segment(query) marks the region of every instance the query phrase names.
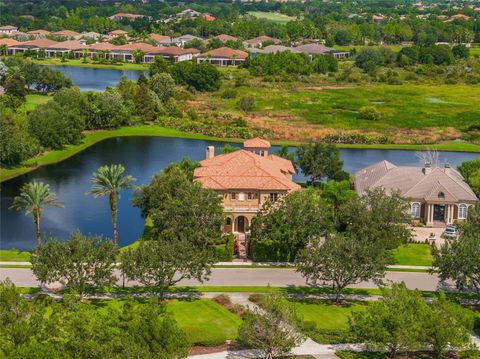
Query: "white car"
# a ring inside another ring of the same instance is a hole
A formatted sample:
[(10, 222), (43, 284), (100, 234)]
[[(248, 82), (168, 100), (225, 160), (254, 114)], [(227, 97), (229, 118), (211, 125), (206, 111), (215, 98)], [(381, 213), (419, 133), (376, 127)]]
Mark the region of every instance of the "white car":
[(456, 238), (458, 235), (458, 231), (456, 226), (452, 225), (447, 225), (443, 233), (442, 232), (442, 237), (447, 238)]

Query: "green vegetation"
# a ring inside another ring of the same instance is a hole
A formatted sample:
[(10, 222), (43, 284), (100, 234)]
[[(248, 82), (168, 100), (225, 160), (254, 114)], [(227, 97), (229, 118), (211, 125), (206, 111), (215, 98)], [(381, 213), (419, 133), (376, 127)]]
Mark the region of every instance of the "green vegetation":
[(133, 63), (126, 62), (110, 63), (102, 63), (94, 61), (88, 60), (85, 62), (81, 59), (67, 59), (64, 63), (61, 58), (46, 58), (44, 59), (32, 59), (36, 64), (43, 65), (66, 66), (86, 67), (95, 68), (111, 69), (126, 70), (148, 70), (148, 65)]
[(394, 264), (399, 265), (426, 266), (431, 266), (433, 262), (433, 257), (431, 253), (430, 246), (426, 244), (411, 243), (399, 247), (393, 251), (394, 260)]
[(51, 99), (51, 97), (47, 95), (37, 94), (27, 94), (26, 97), (26, 101), (20, 108), (21, 111), (29, 112), (39, 105), (41, 105), (47, 102)]
[(12, 249), (8, 250), (2, 249), (0, 249), (0, 261), (17, 262), (26, 262), (30, 261), (30, 254), (32, 254), (28, 251), (23, 251)]
[(177, 322), (180, 329), (184, 330), (191, 343), (199, 345), (217, 345), (222, 344), (227, 340), (235, 339), (237, 336), (237, 330), (241, 323), (241, 319), (221, 306), (207, 299), (200, 299), (196, 300), (172, 300), (168, 302), (167, 308), (167, 312), (172, 313), (174, 318)]
[(276, 23), (281, 24), (285, 24), (296, 19), (295, 17), (290, 16), (276, 12), (256, 11), (248, 11), (247, 14), (254, 17), (259, 19), (263, 19)]

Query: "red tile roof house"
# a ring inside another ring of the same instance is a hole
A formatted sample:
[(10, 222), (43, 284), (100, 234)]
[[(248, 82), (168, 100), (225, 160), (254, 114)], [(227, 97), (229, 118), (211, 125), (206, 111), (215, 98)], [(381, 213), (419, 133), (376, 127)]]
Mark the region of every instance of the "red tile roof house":
[(430, 227), (442, 227), (455, 221), (462, 221), (466, 219), (469, 207), (476, 203), (477, 197), (459, 172), (447, 165), (443, 168), (439, 167), (433, 167), (428, 163), (423, 167), (409, 167), (397, 166), (387, 161), (382, 161), (358, 171), (355, 175), (355, 188), (358, 194), (362, 196), (368, 188), (381, 187), (388, 191), (400, 191), (401, 196), (409, 200), (411, 205), (410, 210), (413, 219), (422, 219)]
[(79, 39), (82, 35), (79, 33), (74, 31), (68, 30), (61, 30), (63, 31), (52, 32), (50, 35), (54, 36), (58, 38), (69, 39)]
[(200, 54), (197, 58), (197, 63), (201, 63), (206, 61), (213, 65), (224, 66), (236, 66), (242, 64), (248, 58), (248, 53), (244, 51), (233, 49), (226, 47), (222, 47)]
[(18, 28), (14, 26), (8, 25), (4, 25), (6, 26), (0, 26), (0, 34), (4, 34), (9, 35), (14, 33), (18, 31)]
[(8, 46), (8, 55), (15, 55), (16, 53), (20, 53), (24, 52), (28, 50), (39, 51), (40, 49), (44, 49), (50, 46), (57, 44), (57, 42), (49, 39), (37, 39), (35, 40), (27, 41), (23, 42), (19, 42), (15, 44)]
[(118, 20), (127, 19), (130, 21), (134, 21), (138, 18), (141, 18), (147, 16), (145, 15), (136, 14), (126, 13), (118, 13), (109, 17), (109, 19), (114, 20)]
[(194, 180), (200, 183), (203, 187), (215, 190), (221, 196), (225, 215), (224, 231), (228, 233), (243, 233), (248, 232), (251, 221), (266, 201), (274, 201), (284, 195), (302, 188), (291, 180), (295, 170), (290, 160), (267, 154), (271, 143), (258, 137), (244, 142), (244, 149), (216, 156), (214, 147), (209, 145), (206, 149), (206, 159), (200, 162), (200, 166), (194, 170)]
[(243, 41), (243, 45), (248, 48), (249, 47), (262, 47), (264, 42), (272, 42), (275, 44), (280, 44), (281, 40), (267, 36), (261, 36)]

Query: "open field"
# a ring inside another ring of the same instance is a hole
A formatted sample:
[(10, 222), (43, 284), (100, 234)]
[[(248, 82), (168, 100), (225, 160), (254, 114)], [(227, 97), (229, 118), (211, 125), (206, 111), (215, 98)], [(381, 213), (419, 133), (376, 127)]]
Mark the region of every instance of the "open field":
[(32, 59), (35, 63), (43, 65), (68, 66), (86, 67), (97, 68), (109, 69), (128, 70), (148, 70), (149, 65), (132, 63), (126, 63), (120, 62), (115, 64), (109, 63), (102, 64), (98, 62), (94, 62), (89, 58), (85, 64), (82, 59), (68, 59), (63, 63), (60, 58), (47, 58), (45, 59)]
[(433, 257), (432, 257), (429, 245), (425, 244), (411, 243), (404, 246), (400, 246), (400, 247), (393, 251), (394, 259), (394, 264), (398, 265), (431, 266), (433, 262)]
[(2, 249), (0, 251), (0, 261), (5, 262), (26, 262), (30, 261), (30, 252), (28, 251), (21, 251), (13, 249), (6, 250)]
[(26, 97), (26, 102), (20, 107), (20, 111), (28, 112), (33, 110), (36, 106), (43, 104), (49, 101), (51, 98), (50, 96), (39, 94), (28, 94)]
[(295, 17), (290, 16), (283, 14), (275, 12), (250, 11), (246, 13), (256, 18), (263, 19), (276, 23), (281, 24), (285, 24), (296, 19)]
[[(328, 87), (315, 87), (272, 84), (267, 83), (263, 86), (238, 88), (238, 97), (251, 96), (256, 99), (256, 107), (246, 117), (252, 124), (271, 129), (284, 139), (300, 140), (307, 137), (343, 131), (381, 135), (388, 131), (394, 143), (418, 141), (434, 143), (442, 139), (452, 139), (461, 137), (462, 131), (477, 123), (480, 115), (480, 86), (456, 85), (418, 85), (406, 84), (402, 85), (368, 84), (362, 86)], [(237, 99), (223, 99), (215, 98), (210, 100), (217, 108), (239, 113)], [(358, 110), (366, 106), (375, 107), (381, 114), (382, 119), (375, 121), (362, 118)]]

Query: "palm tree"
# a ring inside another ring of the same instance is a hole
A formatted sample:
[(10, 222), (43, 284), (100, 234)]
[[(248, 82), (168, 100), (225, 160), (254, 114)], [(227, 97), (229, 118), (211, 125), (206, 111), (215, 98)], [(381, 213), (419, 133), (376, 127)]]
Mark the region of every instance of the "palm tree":
[(110, 166), (103, 166), (98, 169), (96, 173), (93, 173), (91, 180), (93, 184), (91, 188), (87, 193), (93, 195), (95, 199), (100, 196), (109, 196), (109, 201), (113, 227), (113, 236), (114, 244), (118, 246), (117, 221), (117, 202), (120, 197), (120, 190), (131, 188), (134, 186), (130, 183), (136, 180), (136, 179), (129, 175), (123, 175), (125, 168), (121, 165), (112, 165)]
[(20, 191), (20, 195), (15, 197), (10, 209), (25, 210), (25, 215), (32, 214), (34, 223), (36, 224), (36, 242), (37, 246), (40, 245), (41, 238), (40, 237), (40, 220), (43, 209), (50, 207), (63, 207), (63, 204), (57, 202), (58, 199), (54, 193), (50, 193), (49, 185), (42, 182), (33, 182), (24, 184)]

